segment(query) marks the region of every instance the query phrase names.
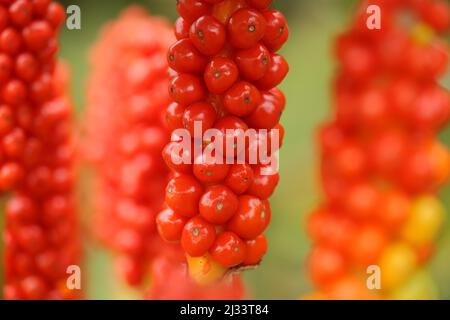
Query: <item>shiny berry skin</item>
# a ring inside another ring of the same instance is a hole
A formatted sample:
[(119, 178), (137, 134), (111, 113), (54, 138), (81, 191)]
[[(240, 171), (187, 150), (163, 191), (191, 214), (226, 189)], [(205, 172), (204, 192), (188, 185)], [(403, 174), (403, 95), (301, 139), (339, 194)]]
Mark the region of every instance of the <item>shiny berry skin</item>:
[(204, 80), (207, 87), (210, 92), (214, 94), (222, 94), (226, 92), (237, 81), (239, 76), (239, 72), (238, 68), (233, 60), (219, 56), (212, 59), (206, 68), (204, 76)]
[(166, 241), (172, 242), (173, 241), (180, 241), (184, 227), (187, 222), (187, 218), (178, 214), (171, 209), (167, 208), (159, 213), (156, 218), (158, 230), (159, 235)]
[(218, 54), (223, 48), (225, 44), (226, 40), (226, 31), (224, 26), (212, 16), (203, 16), (193, 23), (190, 29), (190, 38), (192, 42), (201, 53), (208, 56), (212, 56)]
[(250, 187), (253, 183), (254, 174), (252, 169), (249, 165), (245, 164), (234, 164), (230, 169), (225, 181), (226, 185), (237, 194), (242, 194), (246, 192)]
[(253, 169), (253, 181), (247, 193), (256, 197), (262, 200), (265, 200), (271, 197), (279, 181), (279, 175), (278, 173), (270, 175), (263, 175), (264, 166), (260, 166)]
[(240, 117), (244, 117), (250, 115), (262, 101), (261, 93), (255, 86), (247, 82), (241, 81), (231, 87), (226, 93), (224, 97), (224, 105), (227, 110), (232, 114)]
[(162, 156), (167, 166), (172, 170), (179, 173), (185, 173), (187, 174), (192, 172), (192, 168), (191, 164), (193, 160), (190, 151), (183, 148), (183, 144), (181, 142), (177, 142), (173, 141), (166, 145), (162, 152)]
[(240, 74), (245, 80), (250, 81), (255, 81), (261, 79), (266, 73), (269, 67), (271, 60), (270, 53), (262, 44), (258, 44), (254, 47), (249, 49), (238, 51), (235, 57), (236, 63), (239, 69)]
[(206, 93), (204, 86), (200, 78), (187, 74), (182, 74), (172, 79), (170, 84), (169, 93), (173, 100), (178, 103), (186, 106), (205, 99)]
[(178, 41), (179, 40), (190, 38), (189, 37), (190, 24), (184, 18), (180, 17), (176, 20), (176, 21), (174, 25), (174, 33)]
[(264, 36), (266, 29), (266, 21), (263, 15), (258, 10), (244, 8), (235, 12), (230, 19), (228, 26), (228, 32), (229, 40), (232, 46), (239, 49), (248, 49), (256, 45)]
[(165, 115), (165, 119), (168, 126), (171, 131), (182, 128), (183, 126), (183, 117), (185, 109), (185, 107), (178, 103), (174, 102), (172, 102), (166, 109)]
[(216, 232), (214, 226), (203, 219), (199, 217), (194, 217), (186, 223), (182, 232), (181, 244), (186, 253), (193, 257), (198, 257), (204, 255), (210, 249), (214, 242), (216, 238)]
[(243, 146), (239, 141), (245, 141), (245, 133), (248, 128), (247, 124), (244, 121), (237, 117), (231, 116), (225, 116), (216, 122), (215, 128), (221, 131), (222, 135), (223, 143), (223, 150), (222, 154), (224, 157), (224, 159), (233, 159), (238, 156), (243, 154), (245, 151), (245, 142)]
[(201, 216), (207, 221), (216, 225), (221, 225), (226, 223), (235, 213), (238, 207), (238, 199), (236, 195), (228, 188), (222, 185), (217, 185), (208, 188), (204, 194), (203, 194), (199, 204), (199, 211)]
[(259, 236), (253, 240), (247, 240), (246, 243), (246, 256), (243, 262), (243, 265), (250, 266), (258, 265), (259, 264), (266, 253), (268, 248), (267, 240), (265, 236), (261, 235)]
[(176, 71), (180, 73), (190, 73), (197, 74), (202, 73), (207, 63), (207, 59), (198, 51), (189, 39), (182, 39), (177, 42), (169, 48), (168, 57), (168, 62), (170, 67)]
[(269, 90), (275, 87), (281, 83), (289, 72), (289, 67), (287, 61), (281, 56), (276, 54), (272, 54), (271, 57), (269, 67), (263, 78), (262, 78), (256, 82), (256, 86), (261, 90)]
[(278, 124), (285, 106), (284, 101), (276, 98), (272, 93), (268, 92), (262, 92), (262, 101), (253, 112), (246, 118), (246, 122), (252, 127), (260, 129), (272, 129)]
[(262, 12), (267, 22), (266, 32), (262, 41), (267, 48), (273, 52), (278, 51), (284, 44), (288, 40), (289, 34), (289, 30), (287, 25), (286, 20), (282, 13), (276, 10), (269, 10)]
[(236, 234), (243, 239), (248, 240), (253, 239), (263, 233), (267, 226), (268, 221), (270, 218), (265, 207), (260, 199), (252, 196), (245, 195), (240, 197), (239, 198), (239, 206), (236, 213), (228, 223), (228, 229)]
[(177, 10), (181, 17), (188, 21), (192, 22), (200, 17), (205, 15), (210, 12), (210, 5), (201, 0), (177, 0)]
[(214, 158), (210, 159), (206, 156), (206, 152), (196, 159), (193, 165), (193, 173), (196, 178), (200, 181), (207, 184), (212, 183), (218, 183), (224, 180), (228, 174), (230, 166), (222, 161), (222, 163), (216, 162)]
[(191, 105), (185, 109), (182, 120), (183, 126), (185, 129), (189, 130), (190, 134), (194, 137), (195, 132), (194, 131), (194, 127), (196, 122), (202, 125), (202, 130), (205, 131), (213, 127), (216, 119), (216, 112), (212, 105), (206, 102), (199, 102)]
[(232, 232), (223, 232), (217, 236), (215, 241), (213, 245), (210, 250), (212, 258), (223, 266), (227, 268), (231, 268), (236, 266), (240, 264), (244, 261), (246, 254), (246, 247), (245, 242), (240, 239), (237, 235)]
[(166, 195), (165, 200), (167, 205), (176, 212), (184, 216), (191, 217), (197, 214), (198, 210), (198, 202), (202, 194), (203, 189), (199, 182), (191, 176), (186, 175), (182, 175), (172, 179), (169, 183), (166, 189)]

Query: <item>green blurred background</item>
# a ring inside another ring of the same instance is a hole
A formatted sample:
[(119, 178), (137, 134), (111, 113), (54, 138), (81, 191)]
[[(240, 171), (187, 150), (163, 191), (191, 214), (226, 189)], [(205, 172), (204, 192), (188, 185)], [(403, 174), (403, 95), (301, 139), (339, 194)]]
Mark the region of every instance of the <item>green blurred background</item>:
[[(274, 5), (287, 14), (291, 30), (291, 39), (282, 51), (290, 64), (291, 71), (282, 87), (288, 99), (288, 103), (283, 119), (286, 130), (286, 136), (281, 157), (281, 182), (272, 200), (273, 219), (267, 234), (269, 241), (269, 251), (261, 266), (257, 270), (244, 273), (251, 297), (259, 299), (295, 299), (311, 290), (311, 286), (306, 276), (304, 264), (310, 244), (304, 230), (305, 218), (320, 200), (320, 188), (317, 177), (317, 155), (315, 141), (315, 128), (330, 115), (330, 83), (333, 77), (334, 63), (332, 56), (333, 38), (344, 29), (357, 1), (351, 0), (276, 0)], [(81, 8), (81, 30), (63, 31), (61, 42), (61, 57), (70, 63), (72, 70), (72, 92), (80, 120), (83, 111), (86, 82), (89, 73), (87, 58), (89, 50), (96, 40), (99, 30), (104, 23), (118, 16), (119, 12), (129, 5), (138, 3), (154, 15), (164, 16), (172, 21), (176, 19), (175, 0), (96, 0), (70, 0), (62, 1), (65, 5), (76, 4)], [(142, 298), (139, 294), (122, 286), (117, 280), (112, 267), (111, 256), (86, 235), (86, 249), (84, 273), (88, 299), (115, 299)], [(448, 220), (438, 246), (439, 250), (433, 260), (430, 269), (440, 290), (441, 298), (450, 299), (450, 227)], [(450, 188), (446, 188), (441, 195), (448, 209), (450, 206)], [(447, 146), (450, 141), (450, 129), (442, 134), (442, 139)], [(82, 197), (88, 196), (88, 190), (81, 190)], [(85, 215), (91, 214), (89, 208), (83, 209)], [(448, 76), (444, 81), (449, 86), (450, 80)]]

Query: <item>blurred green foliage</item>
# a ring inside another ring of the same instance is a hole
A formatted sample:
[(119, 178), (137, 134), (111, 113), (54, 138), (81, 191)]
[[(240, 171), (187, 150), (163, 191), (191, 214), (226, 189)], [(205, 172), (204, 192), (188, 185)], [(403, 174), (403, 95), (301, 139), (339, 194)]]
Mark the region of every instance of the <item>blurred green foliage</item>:
[[(291, 71), (282, 87), (288, 99), (288, 103), (283, 119), (286, 130), (286, 136), (281, 157), (281, 182), (272, 201), (273, 218), (268, 232), (269, 244), (269, 251), (261, 266), (256, 270), (245, 273), (245, 278), (251, 297), (269, 299), (294, 299), (310, 291), (310, 284), (307, 279), (304, 264), (310, 245), (304, 229), (304, 220), (320, 199), (320, 187), (317, 175), (317, 155), (315, 141), (315, 131), (318, 125), (330, 116), (330, 83), (333, 77), (334, 65), (332, 54), (333, 40), (337, 33), (343, 30), (354, 5), (355, 0), (317, 0), (313, 1), (285, 0), (276, 2), (287, 14), (291, 30), (291, 39), (282, 52), (290, 63)], [(87, 60), (89, 49), (94, 43), (103, 24), (116, 17), (123, 8), (131, 4), (140, 4), (146, 8), (154, 15), (163, 15), (174, 21), (176, 16), (175, 0), (150, 0), (142, 1), (116, 0), (112, 1), (64, 0), (64, 4), (79, 4), (82, 15), (82, 30), (64, 30), (62, 34), (61, 57), (69, 62), (73, 74), (72, 91), (79, 117), (83, 113), (85, 86), (89, 71)], [(138, 294), (123, 287), (116, 279), (111, 266), (111, 257), (87, 236), (85, 257), (88, 298), (99, 299), (130, 298), (139, 298)], [(439, 250), (430, 268), (440, 288), (442, 298), (450, 299), (450, 229), (448, 224), (438, 246)], [(446, 208), (450, 208), (450, 188), (446, 188), (442, 193)], [(443, 141), (448, 145), (450, 140), (450, 129), (442, 135)], [(89, 197), (89, 190), (81, 190), (82, 198)], [(85, 208), (86, 214), (90, 214), (89, 208)]]

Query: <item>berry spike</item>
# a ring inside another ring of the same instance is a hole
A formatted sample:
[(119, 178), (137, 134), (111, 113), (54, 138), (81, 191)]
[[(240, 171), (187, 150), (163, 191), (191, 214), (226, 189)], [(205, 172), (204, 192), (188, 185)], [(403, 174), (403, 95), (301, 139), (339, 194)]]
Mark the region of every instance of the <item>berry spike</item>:
[(168, 172), (161, 157), (162, 150), (169, 137), (163, 118), (163, 111), (169, 103), (169, 97), (166, 89), (168, 81), (165, 53), (173, 39), (170, 28), (165, 20), (151, 17), (141, 8), (133, 7), (124, 11), (118, 19), (105, 27), (91, 55), (91, 75), (89, 80), (84, 144), (85, 154), (95, 170), (95, 203), (94, 230), (102, 241), (106, 243), (117, 255), (116, 264), (118, 272), (126, 283), (134, 286), (142, 284), (149, 271), (150, 259), (159, 251), (160, 243), (156, 233), (155, 218), (163, 202), (164, 186), (168, 179)]
[(73, 279), (69, 279), (71, 272), (79, 267), (81, 251), (78, 220), (76, 213), (74, 188), (75, 164), (74, 136), (72, 132), (72, 107), (67, 94), (68, 73), (64, 66), (59, 64), (56, 55), (58, 48), (57, 36), (65, 17), (64, 8), (56, 2), (46, 1), (13, 0), (0, 2), (0, 144), (0, 191), (12, 193), (6, 204), (6, 221), (4, 258), (5, 264), (5, 275), (4, 298), (9, 299), (79, 299), (81, 293), (76, 272)]
[[(319, 208), (309, 216), (308, 231), (314, 243), (308, 262), (310, 277), (318, 292), (312, 297), (332, 299), (436, 299), (435, 287), (425, 268), (434, 250), (434, 245), (445, 215), (443, 206), (436, 194), (440, 187), (448, 181), (450, 170), (450, 156), (448, 148), (438, 141), (438, 132), (448, 124), (450, 113), (450, 92), (440, 82), (440, 78), (447, 71), (449, 50), (441, 35), (450, 30), (450, 6), (443, 0), (412, 0), (394, 1), (372, 0), (363, 2), (350, 29), (339, 37), (336, 44), (336, 55), (340, 64), (334, 86), (335, 117), (321, 129), (319, 139), (321, 150), (321, 176), (325, 199)], [(380, 5), (382, 18), (381, 29), (368, 30), (367, 23), (367, 5)], [(367, 272), (373, 274), (372, 283), (367, 282)], [(425, 295), (410, 289), (420, 287)], [(367, 284), (375, 286), (370, 291)]]
[(228, 274), (255, 267), (260, 263), (267, 250), (267, 243), (263, 234), (269, 224), (271, 213), (268, 199), (273, 193), (279, 178), (274, 166), (283, 135), (279, 121), (285, 106), (285, 98), (282, 92), (276, 88), (283, 80), (289, 69), (287, 62), (277, 52), (287, 40), (289, 32), (284, 16), (280, 12), (269, 9), (272, 0), (179, 0), (176, 6), (180, 16), (175, 24), (174, 29), (177, 40), (170, 48), (167, 56), (171, 75), (169, 90), (172, 101), (166, 112), (167, 125), (172, 129), (172, 141), (164, 148), (163, 156), (173, 175), (166, 189), (165, 208), (157, 216), (157, 227), (162, 238), (168, 242), (179, 244), (186, 256), (190, 278), (201, 285), (206, 286), (219, 282)]

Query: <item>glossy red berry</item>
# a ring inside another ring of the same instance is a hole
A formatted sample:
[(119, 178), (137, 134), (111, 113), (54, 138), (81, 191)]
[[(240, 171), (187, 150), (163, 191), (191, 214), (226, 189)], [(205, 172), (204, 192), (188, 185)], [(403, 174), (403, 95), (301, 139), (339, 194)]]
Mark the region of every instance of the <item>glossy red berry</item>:
[(172, 80), (170, 84), (169, 91), (170, 95), (174, 101), (178, 103), (186, 106), (205, 99), (206, 97), (206, 92), (203, 84), (201, 79), (192, 75), (187, 74), (183, 74), (176, 77)]
[(267, 27), (266, 32), (262, 41), (267, 48), (273, 52), (278, 51), (284, 44), (288, 40), (289, 34), (289, 29), (287, 25), (286, 20), (282, 13), (276, 10), (268, 10), (263, 12), (263, 14), (267, 22)]
[(168, 54), (168, 62), (170, 67), (176, 71), (180, 73), (191, 73), (195, 74), (202, 73), (207, 63), (207, 59), (198, 51), (189, 39), (181, 39), (170, 47)]
[(244, 8), (238, 10), (232, 15), (228, 24), (228, 34), (231, 45), (236, 48), (243, 49), (247, 49), (256, 45), (264, 36), (266, 29), (266, 21), (263, 15), (258, 10)]
[(252, 168), (248, 165), (244, 164), (240, 165), (241, 164), (236, 164), (231, 167), (227, 177), (225, 181), (226, 184), (234, 193), (239, 194), (245, 193), (250, 187), (253, 183), (254, 174)]
[(210, 250), (211, 255), (215, 261), (216, 261), (226, 268), (231, 268), (236, 266), (242, 263), (246, 256), (246, 246), (244, 242), (235, 234), (231, 232), (224, 232), (219, 234)]
[(259, 166), (253, 170), (253, 181), (247, 193), (256, 197), (262, 200), (265, 200), (271, 197), (279, 181), (279, 173), (271, 174), (265, 173), (263, 169), (267, 168), (263, 166)]
[(184, 227), (187, 222), (187, 218), (183, 216), (178, 214), (171, 209), (167, 208), (158, 214), (157, 218), (157, 223), (159, 235), (166, 241), (180, 241)]
[(171, 131), (178, 129), (183, 128), (183, 117), (185, 109), (186, 108), (182, 105), (176, 102), (172, 102), (167, 108), (165, 114), (165, 119), (168, 126)]
[(275, 87), (281, 83), (289, 72), (289, 67), (286, 60), (281, 56), (274, 53), (271, 57), (269, 67), (263, 78), (262, 78), (255, 83), (257, 87), (262, 90), (269, 90)]
[(203, 219), (199, 217), (195, 217), (187, 222), (183, 230), (181, 240), (181, 244), (186, 253), (193, 257), (198, 257), (204, 255), (210, 249), (214, 242), (216, 238), (216, 234), (214, 226)]
[(204, 76), (205, 83), (209, 91), (214, 94), (222, 94), (226, 92), (238, 79), (239, 75), (239, 71), (236, 65), (233, 60), (219, 56), (212, 59), (206, 68)]
[(183, 127), (189, 131), (192, 137), (195, 137), (195, 125), (201, 125), (203, 132), (200, 132), (200, 134), (209, 129), (213, 127), (216, 119), (216, 112), (212, 105), (206, 102), (199, 102), (191, 105), (185, 109), (182, 120)]
[(215, 55), (220, 52), (223, 48), (225, 44), (226, 40), (226, 31), (224, 26), (212, 16), (203, 16), (196, 20), (192, 25), (190, 29), (190, 38), (192, 42), (200, 52), (207, 56), (211, 56)]
[(226, 93), (224, 97), (224, 105), (228, 112), (234, 115), (241, 117), (247, 116), (252, 113), (261, 102), (262, 100), (261, 94), (257, 88), (252, 84), (247, 82), (241, 81), (232, 86)]
[(240, 237), (247, 240), (253, 239), (263, 233), (267, 226), (268, 221), (270, 218), (265, 207), (260, 199), (252, 196), (246, 195), (239, 197), (239, 206), (237, 212), (229, 222), (228, 225), (229, 230), (235, 233)]
[(209, 4), (204, 1), (200, 0), (177, 0), (177, 10), (181, 17), (190, 22), (194, 21), (200, 17), (205, 15), (209, 13), (211, 9)]
[(179, 17), (176, 21), (174, 25), (174, 33), (177, 39), (180, 40), (189, 38), (189, 34), (190, 26), (191, 26), (188, 21), (181, 17)]
[(220, 185), (216, 185), (211, 187), (207, 189), (205, 193), (203, 194), (199, 204), (199, 210), (200, 214), (203, 218), (209, 222), (217, 225), (221, 225), (226, 223), (235, 213), (238, 207), (238, 199), (236, 195), (228, 188), (224, 186)]
[(223, 161), (216, 161), (216, 157), (209, 158), (206, 152), (202, 154), (202, 155), (195, 159), (193, 166), (193, 172), (195, 177), (200, 181), (204, 183), (216, 183), (220, 182), (224, 180), (228, 174), (230, 166)]
[(261, 235), (259, 236), (253, 240), (247, 240), (246, 243), (246, 256), (243, 262), (243, 265), (250, 266), (254, 266), (259, 264), (266, 253), (268, 248), (267, 240), (265, 236)]
[(246, 80), (251, 81), (255, 81), (261, 79), (266, 73), (268, 69), (271, 62), (270, 52), (261, 44), (258, 44), (254, 47), (249, 49), (238, 51), (235, 58), (241, 76)]
[(166, 189), (166, 195), (165, 199), (168, 206), (176, 212), (184, 216), (191, 217), (198, 213), (198, 202), (202, 194), (203, 189), (199, 182), (194, 178), (190, 176), (186, 175), (182, 175), (172, 179), (169, 183)]

